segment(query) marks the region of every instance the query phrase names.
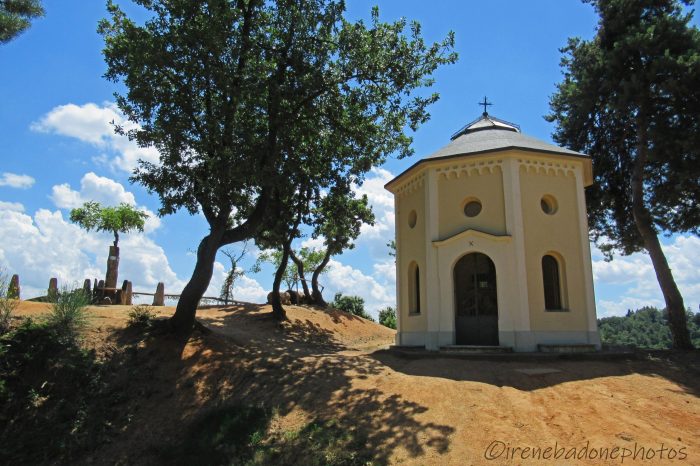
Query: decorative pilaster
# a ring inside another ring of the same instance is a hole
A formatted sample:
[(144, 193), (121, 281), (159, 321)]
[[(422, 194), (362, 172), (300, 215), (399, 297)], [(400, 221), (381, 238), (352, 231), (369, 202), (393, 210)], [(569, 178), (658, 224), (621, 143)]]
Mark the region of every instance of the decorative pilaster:
[(425, 217), (426, 263), (424, 272), (421, 277), (425, 283), (425, 308), (427, 323), (427, 335), (426, 348), (430, 350), (439, 350), (440, 318), (441, 307), (438, 257), (436, 249), (432, 246), (432, 242), (439, 239), (438, 185), (437, 174), (434, 169), (429, 169), (426, 176), (425, 203)]

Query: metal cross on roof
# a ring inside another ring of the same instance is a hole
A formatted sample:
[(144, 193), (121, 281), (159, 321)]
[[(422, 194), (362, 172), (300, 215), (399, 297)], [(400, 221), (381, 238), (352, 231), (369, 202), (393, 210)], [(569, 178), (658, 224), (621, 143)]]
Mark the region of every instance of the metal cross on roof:
[(487, 101), (487, 97), (485, 96), (483, 102), (479, 102), (478, 105), (482, 105), (484, 107), (484, 111), (483, 113), (485, 117), (487, 114), (487, 106), (489, 106), (493, 105), (493, 104)]

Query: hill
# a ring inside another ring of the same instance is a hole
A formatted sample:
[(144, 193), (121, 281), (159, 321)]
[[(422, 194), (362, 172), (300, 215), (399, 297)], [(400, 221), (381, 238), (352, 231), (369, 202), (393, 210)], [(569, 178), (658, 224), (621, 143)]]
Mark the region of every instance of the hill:
[[(683, 449), (689, 465), (700, 462), (700, 364), (696, 353), (645, 353), (638, 359), (601, 361), (597, 360), (491, 361), (438, 358), (406, 359), (381, 350), (393, 341), (394, 331), (349, 314), (300, 306), (286, 307), (290, 320), (280, 325), (270, 319), (268, 306), (248, 304), (234, 307), (201, 309), (197, 315), (212, 333), (196, 333), (186, 340), (163, 335), (152, 329), (128, 326), (127, 307), (91, 307), (91, 322), (83, 337), (84, 351), (47, 354), (48, 364), (36, 363), (22, 380), (31, 396), (20, 417), (6, 418), (1, 436), (0, 462), (43, 464), (393, 464), (438, 465), (539, 463), (531, 458), (509, 457), (515, 447), (615, 448), (631, 450), (637, 447)], [(18, 314), (37, 317), (46, 311), (46, 304), (23, 303)], [(584, 458), (575, 464), (619, 464), (619, 461)], [(172, 308), (158, 308), (160, 318), (171, 314)], [(625, 464), (638, 463), (627, 457)]]

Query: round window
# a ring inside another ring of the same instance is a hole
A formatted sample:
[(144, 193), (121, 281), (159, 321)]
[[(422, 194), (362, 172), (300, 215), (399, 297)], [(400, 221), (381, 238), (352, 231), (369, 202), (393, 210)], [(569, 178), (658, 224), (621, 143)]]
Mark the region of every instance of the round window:
[(482, 209), (482, 203), (478, 200), (470, 200), (465, 204), (464, 209), (464, 214), (468, 217), (476, 217), (480, 213)]
[(417, 222), (417, 214), (415, 210), (413, 210), (409, 213), (408, 220), (408, 224), (410, 228), (414, 228)]
[(546, 195), (542, 197), (540, 202), (541, 208), (544, 213), (549, 215), (553, 215), (557, 210), (557, 204), (556, 199), (550, 195)]

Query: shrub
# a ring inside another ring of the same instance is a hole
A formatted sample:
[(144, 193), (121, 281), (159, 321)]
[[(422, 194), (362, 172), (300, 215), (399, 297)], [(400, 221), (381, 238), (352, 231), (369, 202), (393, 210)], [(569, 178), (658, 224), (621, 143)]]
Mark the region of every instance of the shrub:
[(397, 321), (396, 310), (394, 307), (388, 306), (387, 307), (379, 311), (379, 320), (378, 318), (380, 324), (392, 329), (396, 329), (397, 325)]
[(87, 323), (88, 317), (86, 312), (86, 308), (90, 303), (90, 296), (82, 289), (73, 289), (63, 288), (56, 296), (51, 305), (51, 310), (46, 319), (46, 324), (57, 332), (60, 337), (71, 340), (76, 338), (79, 332), (84, 328)]
[(150, 325), (152, 320), (156, 317), (156, 313), (153, 311), (151, 306), (145, 305), (137, 305), (132, 308), (128, 313), (128, 325), (131, 326), (141, 327), (145, 327)]
[(0, 270), (0, 335), (9, 331), (11, 324), (12, 316), (19, 303), (18, 299), (15, 299), (13, 291), (10, 290), (11, 284), (4, 270)]
[(330, 306), (339, 310), (344, 311), (371, 321), (375, 320), (364, 310), (364, 299), (358, 296), (343, 296), (342, 293), (336, 293), (333, 301)]

